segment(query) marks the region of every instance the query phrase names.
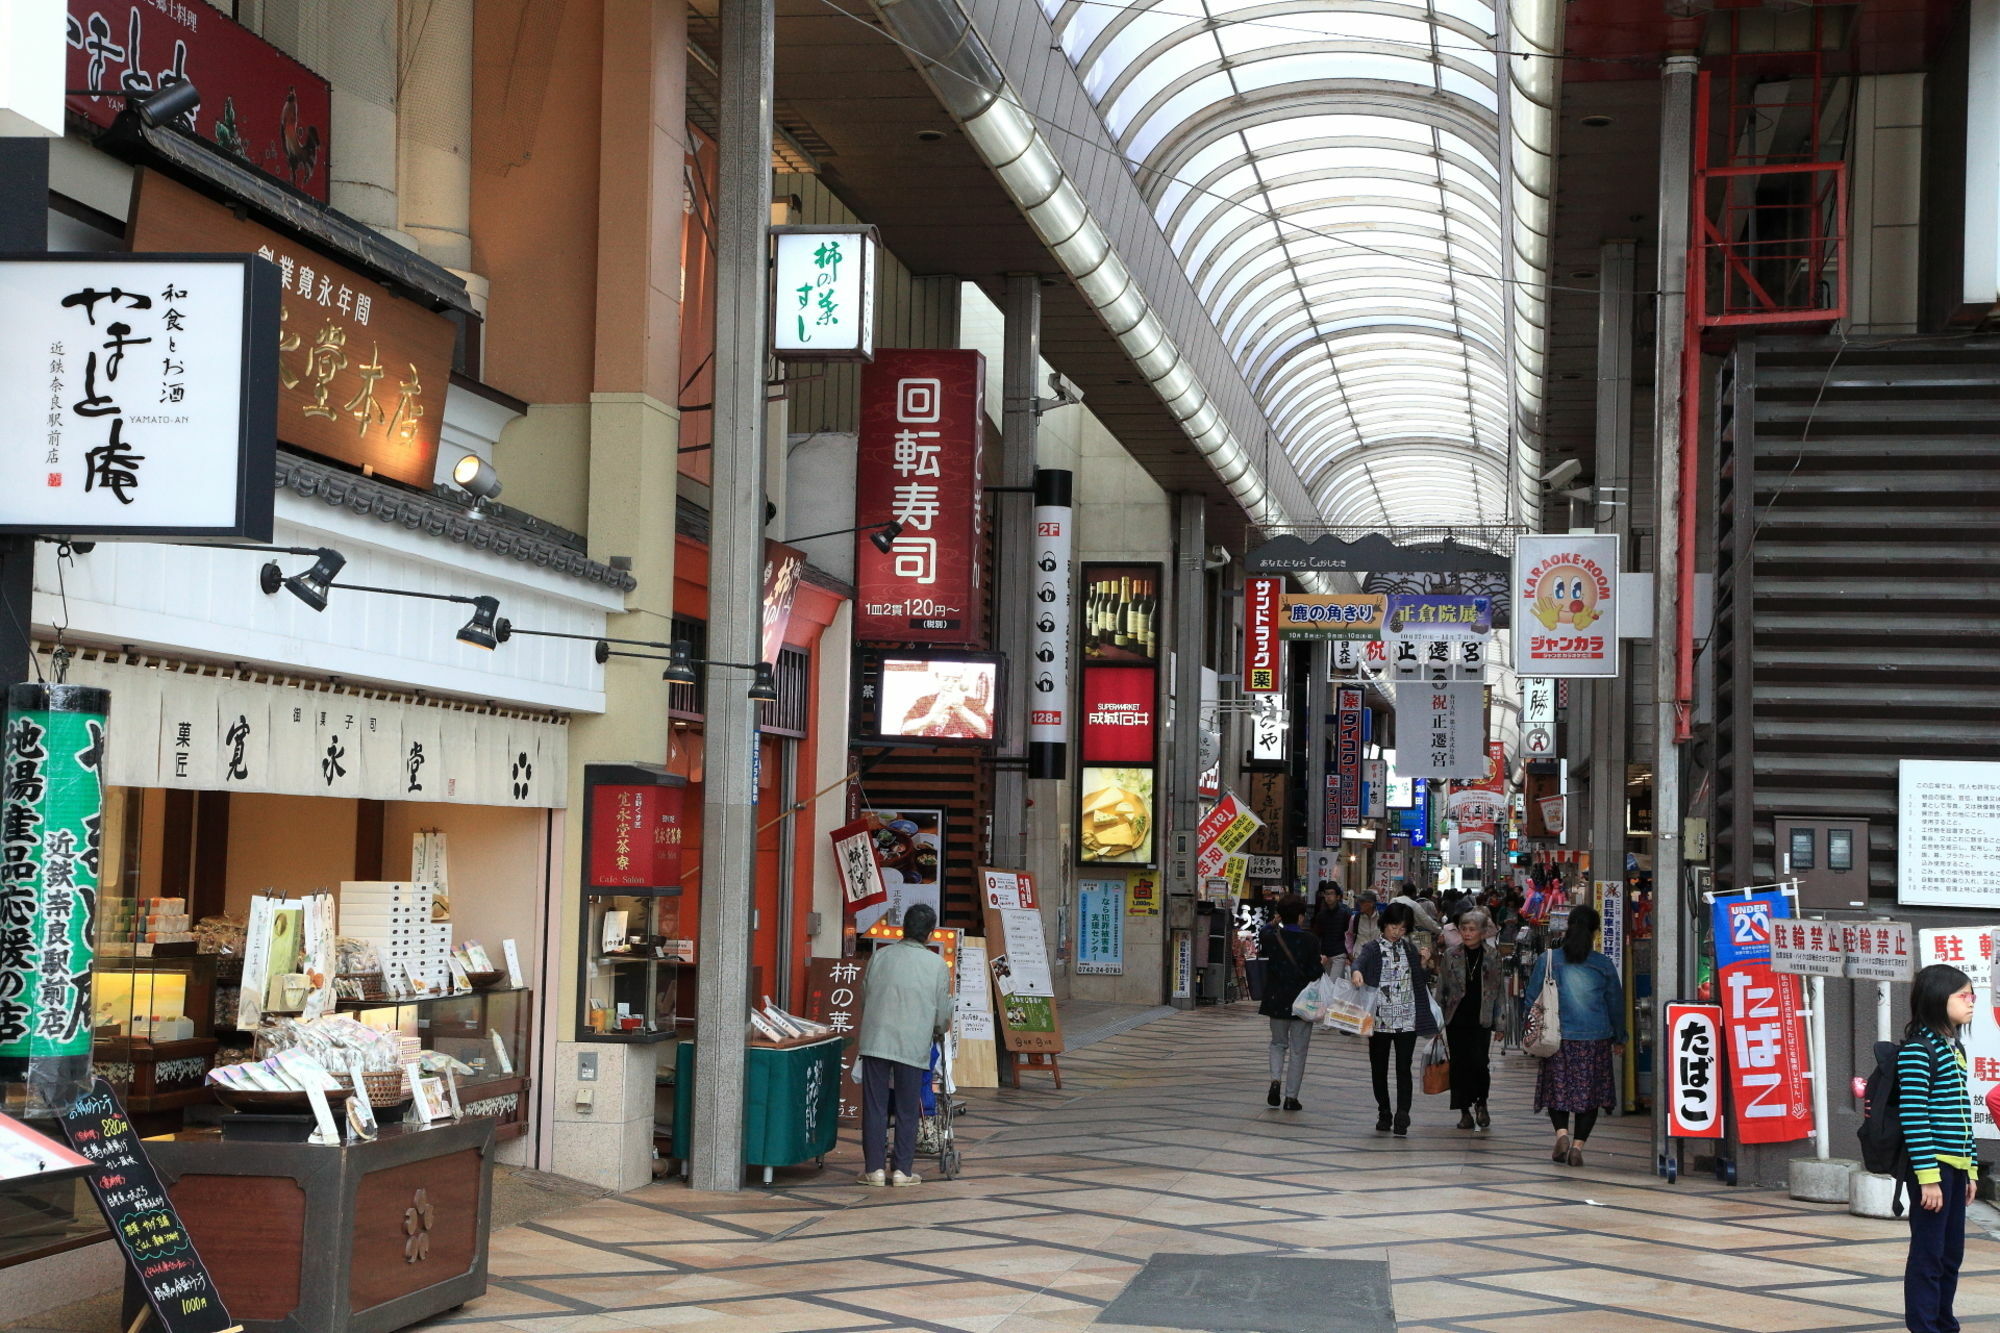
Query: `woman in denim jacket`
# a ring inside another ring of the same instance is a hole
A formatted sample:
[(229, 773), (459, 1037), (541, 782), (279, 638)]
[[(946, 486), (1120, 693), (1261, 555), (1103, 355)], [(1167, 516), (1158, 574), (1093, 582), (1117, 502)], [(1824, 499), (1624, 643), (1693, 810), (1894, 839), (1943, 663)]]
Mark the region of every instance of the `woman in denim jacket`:
[(1551, 1160), (1573, 1166), (1583, 1165), (1582, 1144), (1588, 1139), (1600, 1110), (1616, 1106), (1612, 1058), (1623, 1053), (1625, 1038), (1623, 984), (1611, 960), (1591, 947), (1600, 922), (1599, 912), (1588, 905), (1571, 908), (1567, 928), (1558, 946), (1545, 952), (1534, 966), (1526, 994), (1539, 997), (1548, 967), (1556, 966), (1562, 1042), (1557, 1053), (1543, 1061), (1537, 1080), (1534, 1109), (1548, 1112), (1557, 1135)]

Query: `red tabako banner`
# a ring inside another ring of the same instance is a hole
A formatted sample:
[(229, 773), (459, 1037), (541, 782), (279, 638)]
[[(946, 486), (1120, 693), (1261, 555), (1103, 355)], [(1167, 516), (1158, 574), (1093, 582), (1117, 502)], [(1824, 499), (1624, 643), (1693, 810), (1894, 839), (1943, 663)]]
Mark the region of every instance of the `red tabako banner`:
[(1530, 535), (1517, 538), (1512, 567), (1517, 672), (1524, 676), (1561, 677), (1616, 677), (1619, 673), (1616, 595), (1621, 562), (1617, 535)]
[(681, 876), (682, 816), (683, 788), (647, 785), (599, 785), (592, 788), (590, 867), (591, 887), (623, 889), (679, 887)]
[[(977, 607), (982, 560), (980, 447), (985, 372), (983, 355), (971, 350), (883, 349), (862, 370), (856, 489), (857, 583), (856, 639), (863, 642), (920, 643), (966, 647), (982, 645)], [(888, 554), (869, 541), (875, 527), (893, 521), (902, 526)]]
[(1243, 690), (1248, 693), (1272, 693), (1282, 689), (1282, 643), (1279, 625), (1282, 608), (1284, 579), (1280, 577), (1252, 577), (1245, 580), (1245, 646), (1243, 664)]
[(1087, 665), (1083, 669), (1082, 702), (1083, 763), (1090, 765), (1148, 765), (1155, 760), (1157, 728), (1156, 713), (1157, 689), (1156, 671), (1153, 667)]
[(1791, 916), (1790, 901), (1780, 892), (1716, 898), (1712, 906), (1717, 964), (1717, 991), (1723, 1013), (1737, 1138), (1742, 1143), (1790, 1142), (1808, 1137), (1814, 1127), (1808, 1088), (1806, 1037), (1798, 977), (1773, 971), (1770, 964), (1773, 919)]
[(1340, 686), (1337, 691), (1334, 774), (1339, 824), (1342, 829), (1359, 828), (1362, 817), (1362, 757), (1365, 740), (1365, 720), (1363, 690), (1357, 686)]
[[(201, 93), (192, 128), (223, 152), (284, 181), (323, 202), (327, 200), (331, 88), (327, 80), (201, 0), (69, 0), (67, 28), (67, 88), (115, 89), (139, 97), (171, 84), (192, 81)], [(67, 106), (94, 125), (107, 128), (126, 104), (123, 98), (72, 94)]]
[(1721, 1049), (1721, 1010), (1713, 1005), (1671, 1004), (1667, 1008), (1668, 1051), (1671, 1062), (1669, 1114), (1669, 1136), (1685, 1138), (1719, 1138), (1723, 1136)]

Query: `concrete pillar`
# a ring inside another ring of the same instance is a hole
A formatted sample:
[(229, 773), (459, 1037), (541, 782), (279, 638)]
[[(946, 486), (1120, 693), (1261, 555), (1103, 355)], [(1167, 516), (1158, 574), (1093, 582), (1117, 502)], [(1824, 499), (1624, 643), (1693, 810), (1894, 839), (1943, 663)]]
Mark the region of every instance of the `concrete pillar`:
[(473, 0), (407, 0), (400, 18), (399, 62), (402, 68), (397, 113), (397, 201), (403, 231), (413, 236), (423, 256), (465, 276), (472, 268), (470, 204), (473, 118)]
[[(1593, 502), (1588, 508), (1595, 531), (1619, 534), (1623, 542), (1624, 560), (1631, 562), (1632, 346), (1635, 241), (1610, 239), (1600, 246), (1596, 434)], [(1624, 872), (1626, 772), (1630, 690), (1623, 675), (1589, 684), (1589, 781), (1586, 846), (1592, 851), (1593, 879), (1622, 879)]]
[[(1031, 494), (1002, 493), (996, 497), (994, 510), (996, 555), (993, 646), (1011, 659), (1004, 685), (1005, 744), (994, 772), (992, 855), (999, 866), (1025, 867), (1030, 813), (1027, 808), (1027, 714), (1032, 668), (1028, 638), (1033, 583), (1031, 561)], [(1005, 278), (1002, 435), (999, 474), (991, 484), (1010, 487), (1032, 486), (1037, 457), (1038, 415), (1036, 408), (1041, 302), (1040, 278), (1033, 273), (1010, 273)], [(1049, 897), (1055, 885), (1042, 890)]]

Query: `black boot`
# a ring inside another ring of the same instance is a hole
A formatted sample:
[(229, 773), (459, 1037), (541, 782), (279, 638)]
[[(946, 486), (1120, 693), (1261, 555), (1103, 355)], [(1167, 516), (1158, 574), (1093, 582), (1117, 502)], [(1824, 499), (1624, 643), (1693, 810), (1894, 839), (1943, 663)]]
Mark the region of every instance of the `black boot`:
[(1375, 1128), (1377, 1133), (1388, 1133), (1392, 1127), (1392, 1116), (1388, 1110), (1382, 1109), (1379, 1113)]
[(1475, 1128), (1475, 1124), (1473, 1112), (1469, 1107), (1461, 1111), (1461, 1116), (1457, 1126), (1460, 1130), (1471, 1130)]
[(1407, 1137), (1410, 1122), (1408, 1112), (1404, 1111), (1397, 1114), (1393, 1120), (1392, 1134), (1396, 1137)]
[(1280, 1081), (1274, 1078), (1270, 1083), (1267, 1095), (1267, 1106), (1278, 1107), (1280, 1103)]

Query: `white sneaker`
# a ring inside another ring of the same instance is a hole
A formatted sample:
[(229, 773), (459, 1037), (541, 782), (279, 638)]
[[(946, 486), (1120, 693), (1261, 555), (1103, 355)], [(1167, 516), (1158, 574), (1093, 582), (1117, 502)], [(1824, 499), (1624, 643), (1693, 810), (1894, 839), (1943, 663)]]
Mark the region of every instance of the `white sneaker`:
[(875, 1187), (884, 1187), (886, 1183), (884, 1170), (878, 1169), (876, 1170), (863, 1172), (856, 1177), (855, 1183), (862, 1186)]
[(922, 1178), (914, 1174), (907, 1174), (899, 1170), (892, 1173), (889, 1179), (889, 1185), (893, 1187), (901, 1187), (914, 1186), (922, 1183)]

